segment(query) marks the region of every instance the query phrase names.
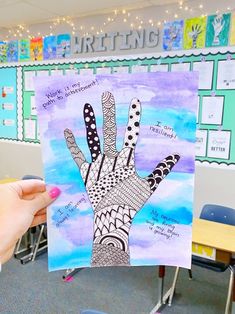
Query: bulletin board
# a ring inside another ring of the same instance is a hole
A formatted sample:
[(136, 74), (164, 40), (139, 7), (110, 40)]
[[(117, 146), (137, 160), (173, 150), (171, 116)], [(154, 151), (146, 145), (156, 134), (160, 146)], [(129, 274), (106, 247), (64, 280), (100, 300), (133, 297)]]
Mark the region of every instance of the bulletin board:
[(0, 68), (0, 99), (1, 103), (0, 108), (0, 138), (12, 139), (17, 140), (17, 107), (18, 109), (17, 102), (17, 69), (12, 67), (7, 68)]
[[(133, 56), (105, 57), (85, 59), (57, 60), (20, 64), (16, 64), (10, 68), (0, 68), (0, 71), (13, 71), (7, 75), (12, 78), (12, 82), (4, 81), (0, 81), (2, 85), (14, 86), (16, 92), (16, 85), (21, 93), (22, 103), (22, 116), (18, 114), (18, 118), (14, 132), (10, 133), (4, 132), (4, 127), (0, 127), (0, 138), (7, 139), (14, 139), (25, 142), (40, 144), (40, 136), (37, 121), (37, 117), (35, 105), (35, 96), (33, 82), (33, 76), (40, 76), (67, 75), (70, 73), (81, 75), (111, 73), (123, 73), (163, 71), (199, 71), (199, 84), (198, 103), (196, 148), (196, 160), (199, 164), (224, 168), (235, 167), (235, 125), (234, 121), (235, 113), (235, 49), (215, 48), (213, 49), (207, 49), (165, 53), (153, 55), (146, 54)], [(21, 72), (21, 78), (16, 84), (16, 66)], [(16, 135), (18, 122), (18, 128), (21, 132)], [(156, 127), (159, 127), (159, 121), (156, 121)], [(14, 113), (16, 118), (15, 108)]]

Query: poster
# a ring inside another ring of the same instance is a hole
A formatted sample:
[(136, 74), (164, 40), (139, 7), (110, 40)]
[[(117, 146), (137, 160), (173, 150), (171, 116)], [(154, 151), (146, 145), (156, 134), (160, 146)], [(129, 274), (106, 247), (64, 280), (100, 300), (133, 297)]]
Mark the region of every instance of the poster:
[(29, 39), (22, 39), (20, 40), (19, 41), (19, 61), (29, 61), (30, 59), (30, 43)]
[(183, 31), (184, 21), (182, 20), (177, 20), (179, 21), (168, 22), (164, 24), (163, 35), (163, 49), (166, 50), (176, 50), (183, 49)]
[(184, 33), (184, 49), (204, 48), (205, 44), (206, 26), (206, 17), (195, 17), (197, 18), (193, 18), (185, 20)]
[(206, 41), (206, 47), (221, 46), (225, 46), (228, 44), (230, 25), (230, 21), (231, 15), (229, 12), (228, 14), (224, 14), (212, 15), (208, 16), (207, 20)]
[(43, 56), (44, 60), (55, 59), (56, 57), (57, 40), (56, 36), (48, 36), (44, 38), (43, 45)]
[(197, 73), (172, 73), (156, 72), (150, 73), (120, 74), (89, 76), (66, 75), (62, 77), (35, 78), (35, 93), (46, 182), (59, 187), (62, 192), (60, 198), (50, 206), (48, 217), (49, 247), (49, 270), (94, 266), (129, 265), (176, 265), (189, 268), (191, 264), (191, 227), (192, 219), (195, 152), (195, 142), (198, 78)]
[(207, 141), (207, 135), (208, 131), (206, 130), (201, 129), (196, 131), (196, 142), (195, 146), (196, 156), (201, 157), (206, 157)]
[(207, 156), (212, 158), (225, 159), (229, 159), (230, 152), (231, 138), (231, 131), (221, 130), (211, 130), (209, 131), (208, 140), (208, 149)]
[(17, 62), (18, 60), (18, 40), (13, 40), (8, 42), (7, 55), (7, 62)]
[(214, 61), (202, 61), (200, 62), (194, 62), (193, 65), (193, 71), (198, 71), (199, 73), (199, 89), (212, 89), (213, 70), (214, 68)]
[(71, 53), (71, 41), (70, 34), (61, 34), (57, 36), (57, 57), (60, 58), (65, 58), (70, 57)]
[(224, 104), (224, 97), (222, 96), (204, 96), (206, 97), (202, 97), (202, 110), (201, 123), (203, 124), (218, 125), (222, 125), (223, 118)]
[(43, 60), (43, 38), (41, 37), (37, 37), (39, 38), (32, 38), (30, 41), (30, 56), (32, 61), (38, 61)]
[(6, 62), (7, 60), (7, 43), (2, 41), (0, 41), (0, 63)]
[(230, 35), (230, 45), (235, 45), (235, 13), (233, 13), (231, 19)]
[(218, 62), (218, 66), (217, 83), (217, 89), (229, 89), (234, 90), (235, 88), (235, 60), (222, 60)]

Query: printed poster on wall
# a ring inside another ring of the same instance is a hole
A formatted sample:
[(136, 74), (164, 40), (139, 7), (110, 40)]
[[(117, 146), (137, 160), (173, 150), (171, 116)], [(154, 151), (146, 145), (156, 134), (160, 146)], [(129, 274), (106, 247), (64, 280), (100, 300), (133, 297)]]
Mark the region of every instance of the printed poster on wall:
[(2, 41), (0, 41), (0, 63), (5, 62), (6, 62), (7, 58), (7, 43)]
[(195, 18), (187, 19), (185, 20), (184, 33), (184, 49), (204, 48), (205, 44), (206, 28), (206, 17), (197, 17)]
[(41, 37), (37, 37), (39, 38), (32, 38), (30, 41), (30, 56), (32, 61), (38, 61), (43, 60), (43, 38)]
[(196, 117), (198, 90), (198, 74), (193, 72), (181, 73), (157, 73), (143, 73), (88, 76), (67, 75), (63, 77), (35, 78), (35, 92), (37, 112), (39, 117), (40, 133), (46, 182), (59, 187), (62, 192), (58, 200), (50, 206), (48, 217), (49, 247), (49, 270), (96, 266), (173, 265), (191, 267), (191, 232), (194, 178)]
[(43, 47), (43, 52), (44, 60), (53, 59), (57, 58), (56, 57), (57, 40), (56, 36), (49, 36), (44, 38)]
[(175, 50), (182, 49), (183, 47), (183, 31), (184, 21), (182, 20), (177, 20), (179, 21), (168, 22), (164, 24), (163, 37), (163, 49), (166, 50)]
[(8, 42), (7, 55), (7, 62), (17, 62), (18, 60), (18, 40), (13, 40)]
[(19, 40), (19, 60), (22, 61), (29, 61), (30, 59), (30, 43), (29, 39), (23, 39)]
[(227, 14), (221, 14), (208, 16), (207, 20), (206, 41), (206, 47), (220, 46), (224, 46), (228, 45), (229, 34), (230, 26), (230, 22), (231, 14), (229, 13)]
[(71, 51), (71, 39), (70, 34), (61, 34), (57, 36), (57, 57), (60, 58), (65, 58), (70, 57)]

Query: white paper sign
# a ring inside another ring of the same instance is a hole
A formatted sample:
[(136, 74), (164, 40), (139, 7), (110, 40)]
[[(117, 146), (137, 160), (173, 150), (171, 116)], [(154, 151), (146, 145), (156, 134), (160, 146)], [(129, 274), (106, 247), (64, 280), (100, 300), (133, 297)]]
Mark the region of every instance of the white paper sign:
[(193, 65), (193, 71), (198, 71), (199, 73), (199, 89), (211, 89), (212, 87), (213, 70), (214, 62), (212, 61), (205, 61), (201, 62), (194, 62)]
[(212, 158), (229, 159), (230, 148), (230, 144), (231, 132), (229, 131), (218, 131), (212, 130), (214, 131), (209, 131), (208, 140), (208, 147), (207, 156)]
[(96, 68), (96, 74), (110, 74), (111, 72), (111, 68), (107, 67), (98, 67), (100, 68)]
[(206, 156), (207, 138), (207, 130), (198, 130), (196, 131), (196, 135), (195, 152), (196, 156), (200, 157), (204, 157)]
[(235, 89), (235, 60), (226, 60), (224, 61), (219, 61), (218, 64), (217, 87), (217, 89)]
[(14, 104), (10, 103), (3, 103), (2, 105), (2, 109), (5, 110), (13, 110), (14, 108)]
[(63, 75), (63, 70), (51, 70), (51, 76), (59, 76)]
[(168, 64), (160, 64), (158, 65), (154, 64), (156, 65), (151, 65), (150, 70), (150, 72), (158, 72), (156, 71), (161, 72), (167, 72), (168, 70)]
[(36, 124), (35, 120), (26, 120), (25, 118), (24, 123), (24, 132), (25, 138), (30, 139), (35, 139), (36, 133)]
[(43, 70), (39, 70), (41, 71), (37, 71), (37, 77), (45, 77), (49, 76), (49, 71)]
[(15, 91), (14, 90), (13, 86), (5, 86), (4, 85), (3, 90), (6, 94), (11, 94)]
[(186, 62), (188, 63), (175, 63), (171, 65), (171, 71), (174, 72), (179, 72), (190, 71), (190, 63)]
[(118, 67), (113, 67), (113, 73), (128, 73), (129, 71), (129, 67), (127, 66), (120, 66)]
[(15, 120), (11, 119), (3, 119), (2, 125), (3, 124), (5, 126), (14, 126), (15, 124)]
[(131, 68), (131, 72), (134, 73), (144, 72), (148, 72), (148, 66), (143, 66), (145, 65), (141, 66), (143, 65), (133, 65)]
[(80, 75), (93, 75), (93, 69), (89, 68), (83, 68), (85, 69), (80, 69)]
[(24, 74), (24, 87), (25, 91), (34, 91), (34, 82), (33, 78), (35, 77), (35, 71), (25, 71)]
[(203, 97), (202, 100), (202, 114), (201, 123), (206, 124), (221, 125), (222, 123), (223, 111), (224, 101), (224, 97), (222, 96), (216, 96), (218, 97), (212, 96), (213, 97), (207, 96), (209, 97)]
[(29, 114), (34, 115), (36, 115), (37, 114), (35, 100), (35, 96), (33, 95), (31, 95), (30, 101), (31, 113)]

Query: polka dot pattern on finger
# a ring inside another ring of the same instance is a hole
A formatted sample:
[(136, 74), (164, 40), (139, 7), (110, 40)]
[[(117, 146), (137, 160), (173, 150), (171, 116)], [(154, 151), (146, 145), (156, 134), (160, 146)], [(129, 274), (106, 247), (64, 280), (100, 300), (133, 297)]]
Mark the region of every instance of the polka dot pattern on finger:
[(129, 109), (129, 115), (128, 124), (126, 129), (124, 143), (124, 147), (129, 147), (134, 149), (138, 138), (139, 132), (141, 106), (140, 101), (136, 98), (134, 98), (131, 102)]
[(84, 107), (84, 119), (86, 127), (87, 133), (87, 141), (90, 151), (92, 159), (92, 161), (95, 161), (100, 153), (101, 153), (100, 148), (100, 141), (97, 133), (96, 122), (94, 112), (92, 107), (90, 104), (86, 103)]

